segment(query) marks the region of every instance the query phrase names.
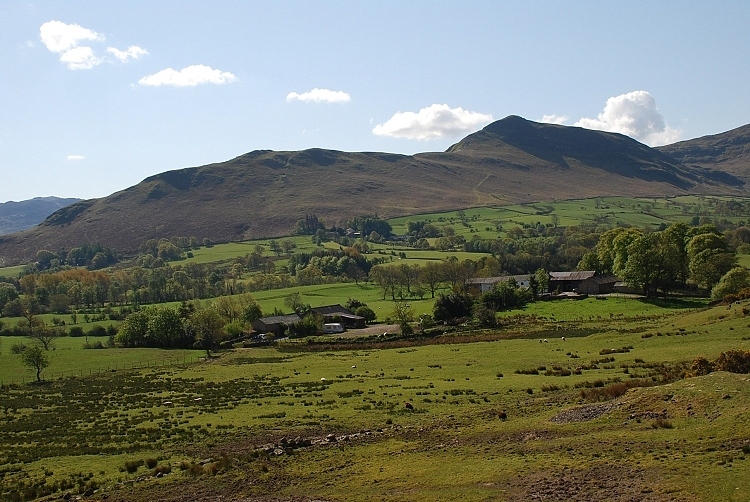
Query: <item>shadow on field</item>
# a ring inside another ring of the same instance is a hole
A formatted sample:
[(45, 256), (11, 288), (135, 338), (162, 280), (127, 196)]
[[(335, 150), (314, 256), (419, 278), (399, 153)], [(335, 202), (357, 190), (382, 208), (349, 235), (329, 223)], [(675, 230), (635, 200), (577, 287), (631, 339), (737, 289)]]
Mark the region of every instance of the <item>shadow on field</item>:
[(694, 309), (706, 307), (708, 304), (708, 300), (699, 298), (650, 298), (652, 299), (642, 298), (637, 301), (662, 308), (675, 309)]

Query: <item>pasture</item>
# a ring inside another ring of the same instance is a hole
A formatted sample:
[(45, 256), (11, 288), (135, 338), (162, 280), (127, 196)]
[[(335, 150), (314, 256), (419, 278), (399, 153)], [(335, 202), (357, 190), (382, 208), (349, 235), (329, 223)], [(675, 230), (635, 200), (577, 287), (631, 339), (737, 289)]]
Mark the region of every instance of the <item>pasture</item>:
[[(528, 500), (533, 493), (547, 500), (747, 500), (750, 483), (750, 431), (747, 375), (717, 373), (682, 380), (678, 376), (698, 355), (713, 359), (726, 349), (749, 349), (750, 304), (706, 308), (699, 304), (644, 305), (635, 299), (591, 300), (590, 306), (581, 302), (549, 302), (543, 314), (524, 313), (516, 322), (493, 331), (450, 334), (427, 342), (361, 340), (341, 350), (305, 350), (303, 344), (232, 350), (215, 359), (184, 365), (111, 371), (36, 385), (5, 386), (0, 391), (0, 475), (3, 499), (18, 500), (53, 491), (80, 493), (95, 489), (110, 500), (212, 500), (218, 497), (341, 500)], [(637, 381), (639, 385), (623, 394), (609, 395), (613, 386)], [(296, 437), (310, 440), (308, 447), (283, 446)], [(576, 319), (566, 311), (574, 303), (580, 313)], [(80, 355), (84, 349), (58, 347)], [(269, 454), (257, 449), (270, 444)], [(117, 360), (127, 352), (112, 352)]]

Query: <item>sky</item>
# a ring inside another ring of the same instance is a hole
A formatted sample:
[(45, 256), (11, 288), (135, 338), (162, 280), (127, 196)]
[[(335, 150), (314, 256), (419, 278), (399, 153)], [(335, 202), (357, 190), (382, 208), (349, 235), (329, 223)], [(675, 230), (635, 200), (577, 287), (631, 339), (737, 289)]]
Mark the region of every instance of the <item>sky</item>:
[(135, 1), (2, 1), (0, 8), (0, 202), (44, 196), (91, 198), (109, 195), (164, 171), (225, 161), (256, 149), (299, 150), (313, 147), (349, 151), (382, 151), (407, 154), (443, 150), (472, 132), (508, 115), (622, 133), (652, 146), (719, 133), (750, 123), (750, 1), (450, 1)]

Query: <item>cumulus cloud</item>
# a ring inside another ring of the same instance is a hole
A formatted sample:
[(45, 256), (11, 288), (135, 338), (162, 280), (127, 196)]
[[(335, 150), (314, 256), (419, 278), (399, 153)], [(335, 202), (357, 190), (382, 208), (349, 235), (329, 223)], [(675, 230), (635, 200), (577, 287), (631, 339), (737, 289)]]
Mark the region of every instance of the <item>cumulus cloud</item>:
[[(81, 45), (83, 41), (104, 42), (105, 36), (76, 24), (68, 24), (54, 20), (44, 23), (40, 28), (40, 37), (47, 49), (56, 54), (60, 54), (60, 61), (66, 64), (68, 68), (73, 70), (90, 69), (103, 62), (106, 58), (97, 56), (94, 50), (87, 45)], [(112, 47), (107, 48), (107, 52), (121, 62), (125, 62), (129, 59), (138, 59), (149, 52), (137, 46), (130, 46), (127, 50), (122, 51)]]
[(85, 40), (104, 41), (104, 36), (91, 30), (76, 24), (67, 24), (60, 21), (53, 20), (43, 24), (40, 28), (40, 38), (49, 51), (56, 53), (63, 53), (73, 48), (78, 46), (80, 42)]
[(149, 54), (146, 50), (140, 47), (136, 46), (130, 46), (127, 50), (123, 51), (117, 49), (113, 47), (109, 47), (105, 50), (121, 62), (125, 62), (129, 59), (138, 59), (143, 56)]
[(236, 76), (231, 73), (222, 71), (203, 65), (191, 65), (179, 71), (169, 68), (160, 71), (152, 75), (146, 76), (140, 79), (138, 83), (145, 86), (159, 86), (166, 85), (180, 87), (195, 86), (208, 83), (217, 84), (224, 84), (236, 80)]
[(491, 114), (484, 114), (459, 108), (451, 108), (446, 104), (434, 104), (428, 107), (423, 108), (418, 112), (398, 112), (386, 122), (375, 126), (372, 131), (374, 135), (422, 140), (429, 140), (456, 136), (474, 130), (491, 122), (493, 118)]
[(67, 160), (74, 161), (78, 161), (85, 160), (85, 156), (77, 154), (67, 155)]
[(593, 129), (624, 134), (652, 146), (657, 146), (671, 143), (676, 141), (680, 138), (681, 132), (667, 125), (656, 105), (654, 98), (646, 91), (635, 91), (609, 98), (602, 112), (598, 114), (597, 118), (582, 118), (573, 125)]
[(302, 93), (292, 92), (289, 93), (286, 98), (287, 102), (294, 101), (294, 100), (306, 102), (310, 101), (318, 103), (322, 102), (327, 103), (346, 103), (351, 101), (351, 97), (348, 93), (341, 91), (331, 91), (333, 90), (315, 88), (310, 91)]
[(549, 115), (545, 115), (538, 121), (544, 123), (548, 123), (562, 125), (566, 123), (570, 118), (567, 116), (561, 116), (553, 114)]
[(71, 49), (63, 53), (60, 58), (60, 61), (66, 63), (69, 69), (77, 70), (78, 69), (90, 69), (102, 62), (102, 58), (96, 57), (95, 53), (90, 47), (80, 46)]

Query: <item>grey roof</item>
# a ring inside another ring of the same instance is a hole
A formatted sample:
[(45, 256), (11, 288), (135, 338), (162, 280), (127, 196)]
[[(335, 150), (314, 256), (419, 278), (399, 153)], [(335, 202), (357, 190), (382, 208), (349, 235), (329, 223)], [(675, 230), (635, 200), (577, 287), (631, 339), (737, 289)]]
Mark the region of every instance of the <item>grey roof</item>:
[(510, 280), (514, 280), (518, 282), (525, 281), (529, 281), (531, 275), (528, 274), (524, 275), (520, 275), (504, 276), (481, 278), (471, 278), (466, 281), (467, 284), (496, 284), (502, 282), (506, 282)]
[(350, 315), (354, 314), (349, 310), (339, 304), (334, 305), (329, 305), (325, 306), (315, 307), (311, 309), (318, 314), (323, 315), (337, 314), (341, 315), (345, 314)]
[(550, 272), (550, 281), (576, 281), (585, 280), (593, 277), (596, 275), (596, 271), (574, 271), (570, 272)]
[(295, 313), (295, 314), (282, 315), (278, 316), (273, 316), (261, 318), (258, 320), (267, 325), (272, 324), (287, 324), (287, 325), (296, 323), (301, 320), (300, 316)]

